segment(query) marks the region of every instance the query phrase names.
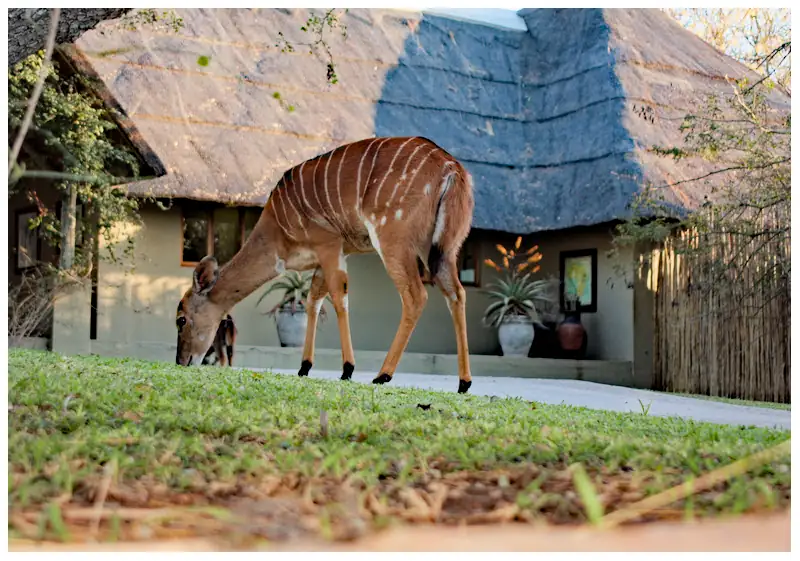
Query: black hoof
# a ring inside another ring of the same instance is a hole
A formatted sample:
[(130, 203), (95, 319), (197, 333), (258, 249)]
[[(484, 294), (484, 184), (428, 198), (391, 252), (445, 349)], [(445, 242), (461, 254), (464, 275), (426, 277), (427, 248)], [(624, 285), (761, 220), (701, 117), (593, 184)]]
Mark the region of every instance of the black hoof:
[(301, 365), (301, 367), (298, 373), (298, 376), (303, 377), (308, 376), (310, 371), (312, 367), (312, 363), (308, 360), (304, 360)]
[(343, 372), (340, 380), (351, 380), (354, 370), (354, 365), (346, 361), (343, 366)]
[(391, 381), (392, 377), (386, 373), (382, 373), (382, 374), (375, 378), (372, 383), (375, 384), (383, 384), (387, 383)]
[(467, 393), (472, 383), (473, 382), (469, 381), (460, 380), (459, 383), (458, 393)]

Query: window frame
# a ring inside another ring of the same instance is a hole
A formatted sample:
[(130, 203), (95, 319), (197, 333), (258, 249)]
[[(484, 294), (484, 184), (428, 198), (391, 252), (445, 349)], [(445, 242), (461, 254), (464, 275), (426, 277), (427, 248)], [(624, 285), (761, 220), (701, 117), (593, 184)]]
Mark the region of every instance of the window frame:
[[(184, 235), (186, 223), (186, 210), (205, 213), (207, 222), (206, 243), (205, 255), (214, 255), (214, 211), (221, 208), (231, 208), (226, 205), (218, 204), (193, 204), (187, 205), (185, 204), (180, 206), (181, 221), (180, 222), (180, 235), (179, 258), (181, 267), (196, 267), (199, 262), (187, 261), (183, 260), (184, 252)], [(245, 240), (245, 218), (248, 210), (256, 210), (260, 215), (261, 207), (239, 206), (235, 207), (238, 212), (239, 240), (239, 244), (235, 251), (238, 252), (243, 247)]]
[(32, 214), (39, 215), (39, 208), (35, 205), (19, 208), (15, 210), (14, 237), (14, 241), (15, 253), (14, 257), (15, 273), (21, 275), (29, 271), (37, 271), (42, 266), (43, 248), (41, 226), (37, 226), (33, 231), (35, 232), (35, 248), (36, 254), (35, 258), (28, 257), (33, 262), (26, 266), (20, 266), (20, 245), (22, 241), (20, 238), (20, 222), (24, 216)]

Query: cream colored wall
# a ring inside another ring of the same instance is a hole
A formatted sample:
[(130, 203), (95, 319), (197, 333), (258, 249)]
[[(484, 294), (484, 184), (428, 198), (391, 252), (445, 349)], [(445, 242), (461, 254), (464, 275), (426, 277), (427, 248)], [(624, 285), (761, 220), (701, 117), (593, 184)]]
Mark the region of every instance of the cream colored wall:
[[(105, 341), (174, 342), (176, 335), (174, 320), (177, 303), (191, 281), (192, 268), (180, 266), (180, 214), (178, 210), (162, 211), (150, 206), (141, 212), (146, 226), (136, 234), (137, 254), (135, 270), (127, 273), (123, 267), (101, 261), (99, 273), (98, 314), (98, 340)], [(607, 283), (613, 275), (612, 264), (604, 253), (610, 246), (608, 228), (594, 228), (565, 233), (533, 235), (528, 240), (539, 244), (544, 257), (540, 274), (558, 274), (558, 251), (594, 247), (598, 248), (598, 313), (583, 316), (589, 334), (589, 353), (592, 358), (615, 360), (633, 360), (632, 292), (621, 282)], [(350, 318), (354, 348), (387, 352), (400, 320), (401, 310), (400, 299), (377, 255), (355, 255), (348, 258), (350, 293)], [(456, 354), (456, 344), (452, 321), (443, 298), (436, 287), (428, 286), (429, 301), (407, 347), (410, 352)], [(279, 296), (273, 296), (256, 309), (257, 292), (235, 306), (232, 313), (239, 329), (239, 343), (243, 345), (279, 346), (275, 322), (261, 313), (273, 305)], [(476, 288), (467, 287), (468, 334), (471, 354), (494, 354), (500, 352), (496, 331), (484, 327), (480, 320), (489, 299)], [(326, 303), (329, 312), (327, 320), (319, 328), (317, 343), (319, 348), (339, 349), (339, 335), (332, 307)], [(480, 245), (479, 259), (495, 256), (494, 245), (498, 240), (513, 242), (514, 238), (482, 232), (485, 238)], [(483, 285), (491, 280), (493, 272), (484, 267), (482, 271)]]
[[(559, 277), (560, 251), (597, 249), (597, 313), (583, 313), (581, 318), (588, 334), (587, 357), (592, 359), (633, 361), (634, 316), (633, 312), (634, 290), (628, 287), (633, 278), (629, 271), (632, 271), (632, 250), (628, 248), (611, 257), (607, 254), (612, 248), (612, 226), (600, 225), (553, 232), (544, 232), (524, 237), (523, 242), (525, 248), (537, 243), (543, 256), (539, 275)], [(504, 236), (504, 240), (513, 244), (514, 237)], [(627, 274), (620, 273), (623, 267)]]

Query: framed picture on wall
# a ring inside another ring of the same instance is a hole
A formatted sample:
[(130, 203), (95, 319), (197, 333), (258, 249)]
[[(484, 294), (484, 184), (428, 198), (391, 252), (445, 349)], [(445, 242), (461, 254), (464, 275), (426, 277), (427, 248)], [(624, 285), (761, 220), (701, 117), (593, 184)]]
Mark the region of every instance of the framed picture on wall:
[(32, 229), (29, 227), (30, 221), (38, 216), (38, 209), (35, 207), (17, 210), (15, 216), (16, 248), (16, 265), (17, 273), (38, 265), (41, 258), (41, 239), (39, 235), (39, 228)]
[(584, 313), (595, 313), (597, 309), (597, 249), (586, 249), (582, 250), (562, 251), (560, 255), (560, 307), (562, 312), (567, 311), (566, 303), (570, 300), (569, 295), (576, 295), (578, 302), (577, 311)]

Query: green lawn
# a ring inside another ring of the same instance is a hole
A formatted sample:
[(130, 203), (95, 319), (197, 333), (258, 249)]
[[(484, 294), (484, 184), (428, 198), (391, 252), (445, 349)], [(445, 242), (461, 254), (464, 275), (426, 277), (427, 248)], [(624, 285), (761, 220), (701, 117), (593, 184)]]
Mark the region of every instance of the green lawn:
[[(335, 381), (309, 379), (211, 367), (182, 367), (130, 359), (64, 358), (49, 352), (9, 350), (9, 508), (12, 537), (82, 539), (95, 532), (100, 540), (200, 534), (279, 539), (310, 534), (345, 540), (399, 520), (448, 523), (515, 520), (578, 523), (588, 520), (580, 488), (574, 487), (571, 465), (580, 462), (593, 483), (594, 493), (607, 513), (790, 438), (790, 432), (740, 426), (721, 426), (678, 419), (595, 411), (583, 408)], [(687, 500), (646, 515), (645, 519), (703, 516), (790, 507), (790, 460), (789, 455)], [(144, 508), (180, 507), (151, 516)], [(96, 503), (105, 510), (86, 510)]]

